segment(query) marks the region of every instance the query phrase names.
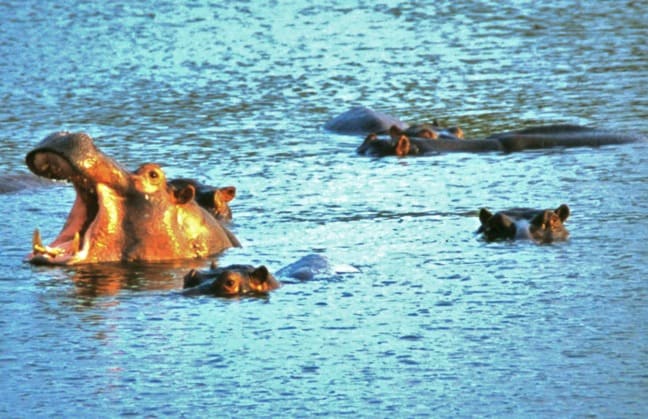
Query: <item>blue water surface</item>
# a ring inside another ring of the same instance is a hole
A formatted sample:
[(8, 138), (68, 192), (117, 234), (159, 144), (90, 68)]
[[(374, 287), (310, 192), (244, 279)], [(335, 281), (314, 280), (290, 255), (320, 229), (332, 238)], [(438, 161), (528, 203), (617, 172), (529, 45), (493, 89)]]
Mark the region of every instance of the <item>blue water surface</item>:
[[(25, 154), (46, 135), (57, 130), (87, 131), (103, 151), (131, 170), (148, 160), (161, 164), (169, 177), (188, 176), (217, 185), (237, 186), (232, 229), (244, 245), (220, 255), (218, 263), (265, 264), (273, 272), (309, 253), (323, 254), (334, 263), (353, 265), (361, 271), (285, 285), (266, 298), (232, 300), (181, 297), (182, 276), (190, 269), (208, 267), (209, 260), (162, 264), (37, 267), (23, 263), (37, 226), (46, 242), (57, 235), (74, 200), (73, 187), (29, 183), (0, 196), (0, 330), (0, 416), (5, 417), (585, 417), (648, 417), (648, 149), (641, 143), (597, 148), (374, 159), (354, 154), (363, 138), (337, 135), (321, 130), (326, 120), (359, 104), (412, 121), (431, 121), (461, 126), (469, 137), (543, 123), (574, 123), (648, 134), (648, 14), (642, 1), (438, 1), (434, 2), (178, 1), (105, 2), (12, 0), (0, 2), (0, 95), (4, 104), (0, 109), (0, 181), (14, 185), (16, 175), (26, 175)], [(565, 202), (572, 208), (569, 242), (541, 246), (528, 243), (484, 243), (475, 234), (478, 208), (556, 207)]]

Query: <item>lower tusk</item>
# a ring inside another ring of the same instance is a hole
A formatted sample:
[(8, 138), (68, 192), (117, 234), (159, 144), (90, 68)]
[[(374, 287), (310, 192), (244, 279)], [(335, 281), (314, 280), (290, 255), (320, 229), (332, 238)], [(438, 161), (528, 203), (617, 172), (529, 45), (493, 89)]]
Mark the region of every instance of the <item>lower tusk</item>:
[(39, 230), (35, 229), (32, 240), (33, 252), (35, 254), (45, 254), (50, 256), (55, 257), (64, 253), (65, 252), (63, 249), (59, 249), (51, 248), (42, 244), (42, 239)]

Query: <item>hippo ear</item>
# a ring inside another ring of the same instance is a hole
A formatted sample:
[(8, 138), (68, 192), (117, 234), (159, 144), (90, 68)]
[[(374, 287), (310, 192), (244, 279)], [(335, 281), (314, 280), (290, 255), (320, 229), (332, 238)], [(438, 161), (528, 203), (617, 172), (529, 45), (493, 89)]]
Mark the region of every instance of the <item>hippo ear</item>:
[(175, 203), (180, 204), (184, 204), (190, 201), (195, 198), (196, 192), (195, 188), (192, 184), (188, 184), (181, 188), (174, 188), (172, 193), (175, 200)]
[(558, 216), (563, 223), (567, 218), (568, 218), (570, 214), (570, 210), (568, 206), (566, 204), (562, 204), (554, 211)]
[(408, 155), (410, 151), (410, 147), (411, 145), (410, 140), (407, 136), (403, 135), (401, 135), (396, 145), (395, 151), (397, 156), (401, 156), (400, 157)]
[(459, 127), (450, 127), (452, 128), (448, 128), (448, 132), (449, 132), (459, 139), (465, 139), (464, 133), (462, 129)]
[(191, 271), (184, 277), (183, 284), (183, 289), (190, 288), (194, 287), (200, 284), (201, 281), (198, 273), (195, 269), (191, 269)]
[(218, 189), (216, 192), (216, 197), (222, 201), (223, 202), (229, 202), (233, 200), (235, 198), (236, 194), (236, 188), (233, 186), (226, 186), (228, 187), (223, 187)]
[(269, 276), (269, 272), (266, 266), (262, 265), (261, 266), (255, 269), (251, 274), (252, 277), (256, 279), (261, 283), (265, 282), (267, 281)]
[(482, 225), (487, 223), (486, 222), (493, 216), (492, 214), (488, 209), (484, 208), (482, 208), (479, 213), (479, 218)]
[(389, 134), (392, 139), (397, 140), (403, 134), (403, 130), (402, 130), (398, 127), (396, 125), (392, 125), (389, 130)]

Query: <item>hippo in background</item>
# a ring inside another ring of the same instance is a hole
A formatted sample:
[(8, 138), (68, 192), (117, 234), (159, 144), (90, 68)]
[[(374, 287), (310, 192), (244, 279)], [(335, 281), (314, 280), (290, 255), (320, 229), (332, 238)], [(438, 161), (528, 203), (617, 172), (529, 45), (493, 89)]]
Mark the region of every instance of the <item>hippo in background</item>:
[(371, 133), (380, 134), (388, 133), (390, 128), (394, 126), (402, 130), (408, 129), (409, 125), (390, 115), (374, 111), (368, 108), (362, 106), (358, 106), (347, 111), (330, 120), (324, 125), (324, 129), (341, 134), (362, 135), (366, 135)]
[(212, 214), (216, 219), (226, 222), (231, 222), (232, 218), (232, 212), (229, 203), (236, 197), (236, 189), (234, 186), (216, 187), (204, 184), (193, 179), (183, 178), (169, 180), (168, 185), (177, 195), (192, 194), (192, 192), (188, 189), (193, 188), (194, 199), (198, 204)]
[[(257, 266), (236, 264), (218, 268), (213, 261), (208, 270), (197, 270), (193, 269), (184, 277), (182, 294), (187, 296), (204, 295), (209, 295), (228, 298), (235, 297), (263, 295), (278, 288), (282, 285), (269, 271), (265, 265)], [(292, 278), (298, 282), (310, 280), (320, 277), (328, 277), (344, 273), (358, 273), (358, 269), (349, 265), (339, 265), (333, 266), (326, 257), (318, 254), (309, 254), (277, 271), (276, 276), (286, 278), (286, 283), (290, 283)]]
[(0, 175), (0, 194), (8, 194), (20, 192), (26, 190), (31, 190), (39, 188), (51, 186), (54, 182), (48, 179), (44, 179), (36, 176), (30, 173), (18, 173), (16, 174), (4, 174)]
[[(643, 141), (648, 141), (647, 137), (639, 133), (635, 134), (568, 124), (557, 124), (538, 126), (492, 134), (483, 139), (465, 139), (461, 128), (440, 128), (434, 123), (430, 125), (408, 125), (391, 116), (372, 111), (365, 108), (354, 108), (330, 120), (324, 127), (331, 131), (344, 134), (353, 133), (366, 135), (364, 142), (356, 149), (359, 154), (378, 157), (393, 155), (397, 156), (420, 155), (445, 152), (512, 152), (535, 149), (559, 147), (594, 147)], [(381, 130), (369, 131), (366, 127), (378, 126)], [(385, 128), (393, 120), (399, 122)], [(387, 138), (381, 137), (382, 134), (390, 134)]]
[(557, 241), (564, 241), (568, 239), (569, 233), (563, 224), (570, 215), (570, 209), (566, 204), (562, 204), (558, 208), (541, 210), (525, 208), (514, 208), (493, 214), (487, 208), (482, 208), (479, 213), (481, 225), (477, 231), (486, 241), (511, 240), (529, 239), (537, 243), (551, 243)]
[(372, 133), (367, 136), (363, 142), (356, 150), (358, 154), (375, 157), (396, 156), (400, 157), (428, 155), (433, 153), (450, 152), (477, 152), (504, 151), (500, 143), (495, 140), (471, 140), (440, 138), (434, 140), (423, 138), (411, 138), (404, 134), (400, 134), (398, 137), (392, 136), (388, 138), (382, 138)]
[(67, 220), (57, 237), (48, 245), (43, 245), (38, 229), (34, 232), (32, 245), (34, 250), (25, 258), (29, 263), (63, 265), (104, 262), (131, 261), (151, 262), (204, 257), (219, 253), (228, 248), (240, 245), (236, 237), (215, 218), (195, 201), (194, 188), (189, 188), (181, 193), (168, 186), (164, 172), (159, 165), (152, 163), (143, 164), (134, 172), (129, 172), (97, 148), (90, 136), (84, 133), (57, 132), (48, 136), (26, 155), (27, 167), (35, 174), (45, 178), (69, 181), (74, 187), (77, 195)]

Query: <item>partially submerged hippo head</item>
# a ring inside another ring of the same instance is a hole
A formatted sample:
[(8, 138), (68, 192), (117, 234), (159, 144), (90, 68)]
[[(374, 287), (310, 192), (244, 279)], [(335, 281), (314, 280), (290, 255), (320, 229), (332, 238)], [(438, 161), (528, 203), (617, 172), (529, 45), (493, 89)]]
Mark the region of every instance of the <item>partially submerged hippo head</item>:
[(211, 268), (206, 271), (191, 270), (184, 278), (183, 291), (183, 295), (211, 295), (221, 297), (236, 297), (251, 294), (264, 294), (280, 287), (280, 284), (265, 266), (254, 267), (250, 265), (232, 265), (224, 267), (216, 267), (212, 264)]
[(29, 262), (37, 264), (72, 264), (117, 261), (157, 261), (190, 258), (199, 258), (220, 252), (227, 248), (240, 245), (238, 240), (211, 215), (195, 201), (195, 190), (190, 186), (180, 194), (168, 185), (163, 171), (158, 165), (149, 163), (130, 173), (96, 148), (91, 137), (84, 133), (57, 132), (47, 137), (26, 155), (26, 162), (31, 171), (41, 177), (67, 181), (73, 184), (77, 196), (66, 222), (58, 236), (47, 246), (43, 245), (37, 229), (34, 234), (32, 253), (26, 257)]
[(174, 190), (174, 193), (182, 196), (186, 193), (192, 194), (191, 189), (195, 195), (195, 199), (197, 203), (208, 211), (218, 220), (229, 222), (232, 220), (232, 212), (229, 203), (236, 197), (236, 188), (233, 186), (219, 187), (215, 187), (203, 184), (193, 179), (182, 178), (180, 179), (174, 179), (168, 182), (169, 186)]
[(477, 232), (482, 234), (486, 241), (509, 240), (527, 238), (539, 243), (548, 243), (565, 240), (569, 237), (569, 233), (563, 224), (570, 214), (570, 209), (565, 203), (554, 209), (537, 210), (520, 208), (500, 212), (493, 214), (485, 208), (481, 209), (479, 215), (481, 225)]
[(393, 155), (400, 157), (405, 157), (403, 156), (420, 154), (420, 149), (418, 145), (419, 140), (412, 140), (404, 134), (402, 134), (396, 138), (380, 138), (375, 134), (369, 134), (357, 149), (357, 153), (360, 154), (376, 157), (381, 157)]

